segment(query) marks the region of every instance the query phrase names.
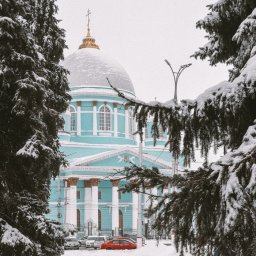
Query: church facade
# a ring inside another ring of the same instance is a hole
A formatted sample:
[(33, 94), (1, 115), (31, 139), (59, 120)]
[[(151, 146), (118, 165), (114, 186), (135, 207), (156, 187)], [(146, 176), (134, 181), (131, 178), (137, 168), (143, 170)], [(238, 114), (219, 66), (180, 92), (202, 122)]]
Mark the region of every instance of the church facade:
[[(116, 87), (128, 97), (136, 98), (133, 85), (127, 73), (119, 63), (103, 54), (91, 36), (89, 28), (87, 34), (78, 50), (65, 59), (62, 65), (70, 71), (69, 80), (72, 99), (68, 110), (64, 115), (65, 125), (63, 131), (58, 132), (61, 144), (61, 151), (66, 155), (69, 165), (60, 169), (60, 174), (51, 184), (51, 194), (49, 202), (49, 218), (57, 220), (63, 224), (71, 224), (77, 227), (79, 235), (102, 234), (108, 235), (132, 233), (136, 235), (138, 214), (138, 193), (121, 193), (118, 189), (124, 185), (126, 181), (117, 175), (117, 171), (133, 163), (139, 165), (139, 148), (138, 141), (134, 134), (136, 127), (131, 108), (127, 107), (124, 99), (120, 98), (117, 94), (109, 85), (106, 78)], [(172, 169), (171, 155), (164, 146), (166, 139), (164, 133), (158, 142), (157, 146), (153, 146), (153, 142), (150, 135), (150, 121), (145, 132), (143, 144), (142, 165), (148, 167), (157, 167), (166, 175), (171, 175)], [(149, 201), (148, 196), (142, 196), (142, 220), (145, 233), (150, 231), (150, 221), (144, 217), (143, 210), (148, 207)], [(168, 192), (168, 187), (164, 192), (155, 187), (150, 193), (155, 194)]]

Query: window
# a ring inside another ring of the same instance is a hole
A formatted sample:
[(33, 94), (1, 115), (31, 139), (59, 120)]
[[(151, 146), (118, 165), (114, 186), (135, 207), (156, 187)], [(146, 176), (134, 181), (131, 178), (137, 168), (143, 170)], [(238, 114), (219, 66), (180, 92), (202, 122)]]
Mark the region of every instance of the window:
[(131, 244), (126, 240), (119, 240), (119, 243), (122, 244)]
[(101, 230), (102, 223), (102, 219), (101, 212), (102, 211), (98, 210), (98, 230)]
[(77, 199), (80, 199), (80, 191), (77, 191)]
[(160, 125), (158, 126), (159, 138), (163, 138), (164, 136), (164, 132), (162, 126), (163, 125)]
[(118, 198), (120, 201), (122, 193), (121, 191), (118, 191)]
[(111, 114), (109, 106), (105, 105), (104, 104), (101, 108), (100, 106), (99, 113), (99, 130), (104, 131), (110, 131), (111, 129)]
[(148, 123), (145, 125), (145, 138), (149, 138), (151, 136), (149, 136)]
[(71, 131), (75, 131), (76, 127), (76, 113), (74, 107), (70, 106), (70, 111), (71, 115), (70, 120), (70, 129)]
[(101, 191), (98, 191), (98, 199), (101, 199)]
[(77, 209), (77, 229), (80, 230), (81, 224), (80, 219), (81, 221), (80, 215), (80, 211), (81, 210)]
[(121, 210), (119, 210), (119, 227), (122, 231), (123, 229), (123, 214)]
[(128, 120), (129, 125), (129, 134), (131, 138), (133, 135), (134, 130), (133, 132), (134, 129), (133, 124), (133, 112), (131, 108), (130, 107), (128, 111), (129, 115), (128, 113), (129, 121)]
[[(151, 135), (152, 129), (152, 124), (147, 123), (145, 127), (145, 138), (148, 139), (152, 137), (152, 133)], [(158, 130), (159, 138), (164, 138), (165, 136), (165, 132), (163, 130), (162, 125), (159, 124), (158, 126)]]

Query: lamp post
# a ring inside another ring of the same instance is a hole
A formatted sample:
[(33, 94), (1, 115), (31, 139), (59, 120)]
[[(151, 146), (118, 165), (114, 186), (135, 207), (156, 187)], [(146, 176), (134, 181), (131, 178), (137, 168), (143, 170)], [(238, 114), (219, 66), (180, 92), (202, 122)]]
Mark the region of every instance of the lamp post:
[(177, 72), (176, 73), (173, 69), (171, 65), (167, 59), (165, 59), (165, 61), (170, 68), (171, 69), (174, 81), (175, 88), (174, 93), (174, 100), (177, 105), (177, 87), (179, 78), (181, 74), (184, 70), (192, 65), (191, 63), (183, 65), (182, 64)]
[[(138, 210), (137, 227), (137, 248), (141, 248), (142, 246), (142, 200), (141, 193), (141, 189), (139, 186), (138, 199)], [(142, 135), (140, 136), (139, 149), (139, 166), (141, 169), (142, 165)]]
[[(181, 74), (184, 70), (192, 65), (191, 63), (182, 65), (180, 66), (177, 72), (174, 71), (171, 65), (167, 59), (164, 60), (166, 63), (170, 68), (173, 76), (175, 88), (174, 93), (174, 101), (176, 105), (178, 101), (177, 97), (177, 93), (178, 81)], [(173, 164), (173, 174), (177, 173), (176, 172), (177, 166), (177, 160), (175, 157)]]

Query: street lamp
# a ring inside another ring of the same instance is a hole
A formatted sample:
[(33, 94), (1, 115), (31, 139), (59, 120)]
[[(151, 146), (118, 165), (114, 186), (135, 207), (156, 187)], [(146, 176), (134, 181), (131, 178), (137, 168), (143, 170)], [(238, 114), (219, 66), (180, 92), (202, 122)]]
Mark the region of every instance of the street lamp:
[[(166, 63), (170, 68), (173, 76), (175, 88), (174, 93), (174, 101), (176, 105), (177, 103), (177, 91), (178, 81), (181, 74), (184, 70), (192, 65), (192, 63), (186, 64), (180, 66), (178, 71), (176, 73), (173, 69), (171, 65), (167, 59), (164, 60)], [(173, 164), (173, 171), (174, 175), (176, 173), (177, 165), (177, 160), (175, 157)]]
[(179, 78), (181, 74), (184, 70), (192, 65), (191, 63), (183, 65), (182, 64), (177, 72), (176, 73), (173, 69), (171, 65), (167, 59), (165, 59), (165, 61), (170, 68), (172, 72), (173, 77), (175, 86), (174, 95), (174, 100), (176, 104), (177, 102), (177, 87)]
[[(141, 248), (142, 246), (142, 202), (141, 187), (139, 187), (138, 198), (138, 210), (137, 227), (137, 248)], [(143, 133), (140, 137), (139, 148), (139, 166), (141, 169), (142, 165), (142, 140), (143, 136)]]

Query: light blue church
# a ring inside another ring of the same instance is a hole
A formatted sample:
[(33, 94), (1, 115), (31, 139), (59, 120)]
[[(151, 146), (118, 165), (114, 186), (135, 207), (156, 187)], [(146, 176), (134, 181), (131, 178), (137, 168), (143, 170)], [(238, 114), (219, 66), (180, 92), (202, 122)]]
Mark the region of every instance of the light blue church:
[[(64, 224), (73, 224), (78, 229), (78, 235), (103, 234), (119, 234), (136, 233), (138, 213), (138, 193), (122, 193), (117, 190), (125, 184), (125, 180), (118, 181), (115, 172), (132, 163), (138, 164), (139, 154), (138, 139), (133, 135), (136, 130), (136, 124), (133, 118), (132, 109), (126, 106), (126, 102), (108, 85), (106, 78), (107, 76), (112, 84), (129, 97), (136, 97), (133, 84), (125, 70), (118, 62), (107, 56), (101, 51), (90, 34), (90, 30), (88, 26), (87, 35), (77, 51), (66, 58), (62, 64), (70, 71), (69, 80), (72, 98), (69, 108), (64, 115), (65, 127), (59, 134), (61, 148), (70, 164), (67, 168), (61, 168), (59, 177), (51, 182), (51, 194), (49, 202), (49, 218), (57, 220)], [(149, 167), (157, 167), (166, 175), (172, 175), (172, 162), (170, 153), (164, 146), (166, 139), (165, 134), (161, 132), (161, 137), (154, 147), (150, 132), (150, 121), (144, 133), (142, 165)], [(150, 231), (150, 220), (142, 216), (143, 225), (145, 234)], [(150, 202), (148, 196), (142, 196), (142, 209), (147, 208)], [(163, 192), (154, 187), (150, 192), (154, 194), (168, 192), (168, 187)]]

